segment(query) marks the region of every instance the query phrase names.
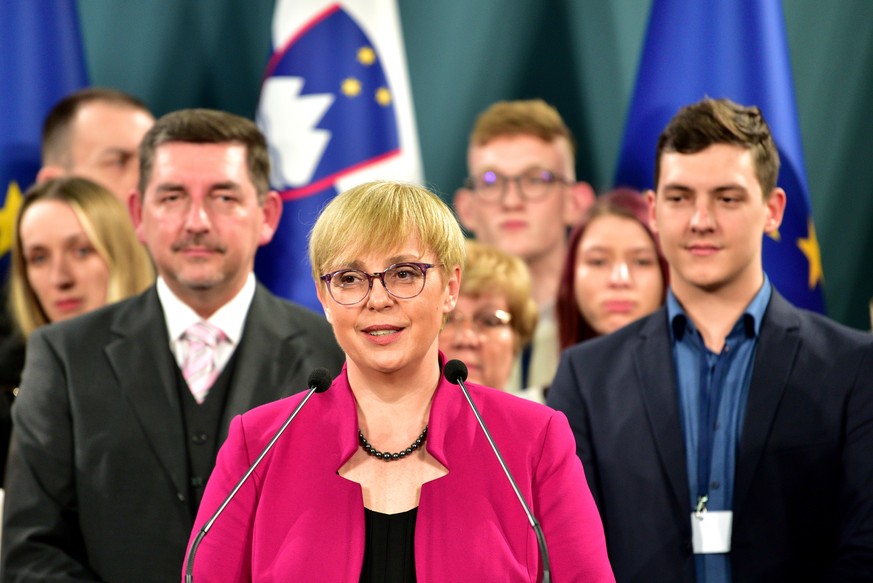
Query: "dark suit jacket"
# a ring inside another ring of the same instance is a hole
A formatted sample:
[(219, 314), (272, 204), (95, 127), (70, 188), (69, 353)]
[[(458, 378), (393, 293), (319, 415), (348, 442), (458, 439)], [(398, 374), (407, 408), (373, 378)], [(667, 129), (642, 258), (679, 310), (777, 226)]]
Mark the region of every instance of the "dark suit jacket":
[[(177, 387), (177, 366), (169, 347), (163, 312), (154, 287), (142, 295), (65, 322), (41, 328), (31, 335), (20, 392), (13, 410), (14, 428), (7, 479), (2, 550), (4, 581), (103, 580), (113, 582), (178, 581), (194, 516), (187, 497), (189, 480), (181, 407)], [(338, 375), (344, 358), (324, 318), (277, 298), (258, 285), (244, 328), (221, 425), (224, 440), (231, 418), (258, 405), (304, 390), (311, 369), (322, 366)]]
[[(774, 291), (762, 324), (736, 462), (731, 550), (733, 582), (873, 581), (873, 337), (838, 325), (820, 316), (794, 308)], [(547, 403), (567, 414), (591, 490), (601, 511), (610, 559), (618, 582), (694, 582), (694, 572), (686, 459), (666, 308), (606, 337), (585, 342), (564, 352)]]

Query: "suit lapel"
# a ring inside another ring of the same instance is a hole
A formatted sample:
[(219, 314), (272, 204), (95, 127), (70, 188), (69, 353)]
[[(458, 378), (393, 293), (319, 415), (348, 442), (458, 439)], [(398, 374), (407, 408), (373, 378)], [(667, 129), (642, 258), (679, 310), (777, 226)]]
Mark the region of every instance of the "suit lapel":
[(153, 287), (133, 301), (124, 305), (111, 326), (115, 339), (106, 346), (105, 351), (117, 378), (121, 390), (140, 422), (140, 426), (155, 455), (168, 474), (179, 492), (187, 492), (187, 466), (184, 447), (183, 422), (177, 391), (176, 364), (168, 347), (168, 334), (156, 289)]
[(290, 378), (304, 378), (301, 371), (303, 351), (292, 348), (292, 339), (301, 333), (299, 326), (278, 301), (258, 283), (247, 317), (232, 378), (222, 422), (222, 433), (220, 440), (224, 440), (232, 418), (257, 406), (274, 400), (280, 396), (288, 395), (304, 390), (306, 386), (279, 386)]
[(750, 487), (754, 473), (758, 465), (770, 433), (779, 403), (784, 392), (800, 346), (799, 319), (793, 307), (774, 290), (768, 309), (763, 320), (755, 356), (752, 376), (738, 448), (733, 506), (735, 512), (741, 507)]
[(682, 425), (679, 413), (678, 396), (666, 311), (662, 311), (648, 319), (632, 349), (637, 375), (637, 388), (641, 394), (654, 441), (659, 454), (661, 464), (680, 509), (687, 509), (689, 502), (689, 496), (684, 439), (682, 433)]

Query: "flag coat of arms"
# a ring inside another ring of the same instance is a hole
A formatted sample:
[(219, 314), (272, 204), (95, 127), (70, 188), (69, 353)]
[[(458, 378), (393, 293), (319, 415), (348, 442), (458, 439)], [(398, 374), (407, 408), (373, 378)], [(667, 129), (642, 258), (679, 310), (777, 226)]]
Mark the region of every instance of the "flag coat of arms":
[(283, 216), (273, 241), (258, 252), (255, 269), (259, 279), (275, 293), (320, 312), (307, 255), (307, 237), (322, 207), (341, 191), (370, 180), (382, 179), (421, 182), (421, 164), (397, 7), (393, 0), (359, 0), (340, 2), (278, 0), (272, 25), (273, 53), (265, 72), (256, 121), (268, 139), (272, 166), (271, 185), (283, 197)]

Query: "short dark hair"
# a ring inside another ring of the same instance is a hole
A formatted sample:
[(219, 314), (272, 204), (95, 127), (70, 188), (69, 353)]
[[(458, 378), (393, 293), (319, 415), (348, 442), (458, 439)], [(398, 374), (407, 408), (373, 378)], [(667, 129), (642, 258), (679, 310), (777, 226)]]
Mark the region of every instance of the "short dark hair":
[(147, 106), (140, 100), (132, 95), (115, 89), (100, 87), (89, 87), (68, 94), (55, 104), (49, 112), (43, 122), (41, 141), (41, 152), (43, 163), (52, 163), (65, 164), (69, 156), (70, 138), (70, 129), (74, 119), (82, 107), (88, 104), (96, 102), (102, 102), (122, 107), (127, 107), (151, 114)]
[(658, 188), (661, 157), (665, 153), (695, 154), (714, 144), (732, 144), (751, 150), (757, 177), (766, 199), (776, 186), (780, 164), (780, 158), (769, 127), (758, 108), (754, 106), (743, 106), (726, 99), (705, 98), (700, 101), (682, 108), (671, 120), (660, 135), (657, 145), (654, 174), (654, 186)]
[(185, 109), (166, 114), (157, 120), (155, 124), (145, 135), (140, 145), (140, 171), (139, 186), (140, 196), (144, 195), (151, 173), (156, 149), (162, 145), (173, 142), (209, 144), (238, 143), (246, 147), (248, 172), (257, 192), (259, 202), (263, 203), (269, 190), (270, 160), (265, 137), (251, 120), (226, 112), (207, 109)]

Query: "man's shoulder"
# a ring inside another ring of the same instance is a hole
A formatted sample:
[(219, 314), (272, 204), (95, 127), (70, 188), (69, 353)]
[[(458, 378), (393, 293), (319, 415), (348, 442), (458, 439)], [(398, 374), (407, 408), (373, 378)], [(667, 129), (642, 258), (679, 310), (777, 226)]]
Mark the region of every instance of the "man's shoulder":
[(812, 344), (820, 346), (825, 350), (842, 351), (852, 347), (863, 349), (873, 349), (873, 336), (868, 332), (855, 329), (837, 322), (821, 314), (796, 307), (780, 296), (775, 296), (761, 325), (765, 328), (770, 327), (787, 331), (796, 330), (800, 337), (807, 344)]
[(651, 314), (633, 322), (609, 334), (603, 335), (587, 340), (568, 348), (566, 352), (569, 357), (579, 356), (612, 359), (626, 354), (630, 342), (640, 341), (644, 339), (663, 339), (666, 343), (669, 339), (666, 310), (662, 307)]
[(155, 308), (160, 309), (154, 289), (150, 288), (141, 294), (109, 304), (68, 320), (42, 326), (34, 331), (30, 338), (44, 338), (56, 341), (69, 341), (84, 344), (87, 337), (89, 343), (99, 338), (101, 334), (109, 335), (118, 322), (127, 318), (141, 319), (150, 317), (148, 312)]
[(285, 324), (298, 327), (304, 331), (311, 330), (319, 332), (331, 329), (324, 316), (300, 305), (275, 295), (259, 283), (253, 303), (253, 307), (257, 306), (256, 310), (249, 314), (254, 314), (256, 318), (267, 321), (283, 320)]

